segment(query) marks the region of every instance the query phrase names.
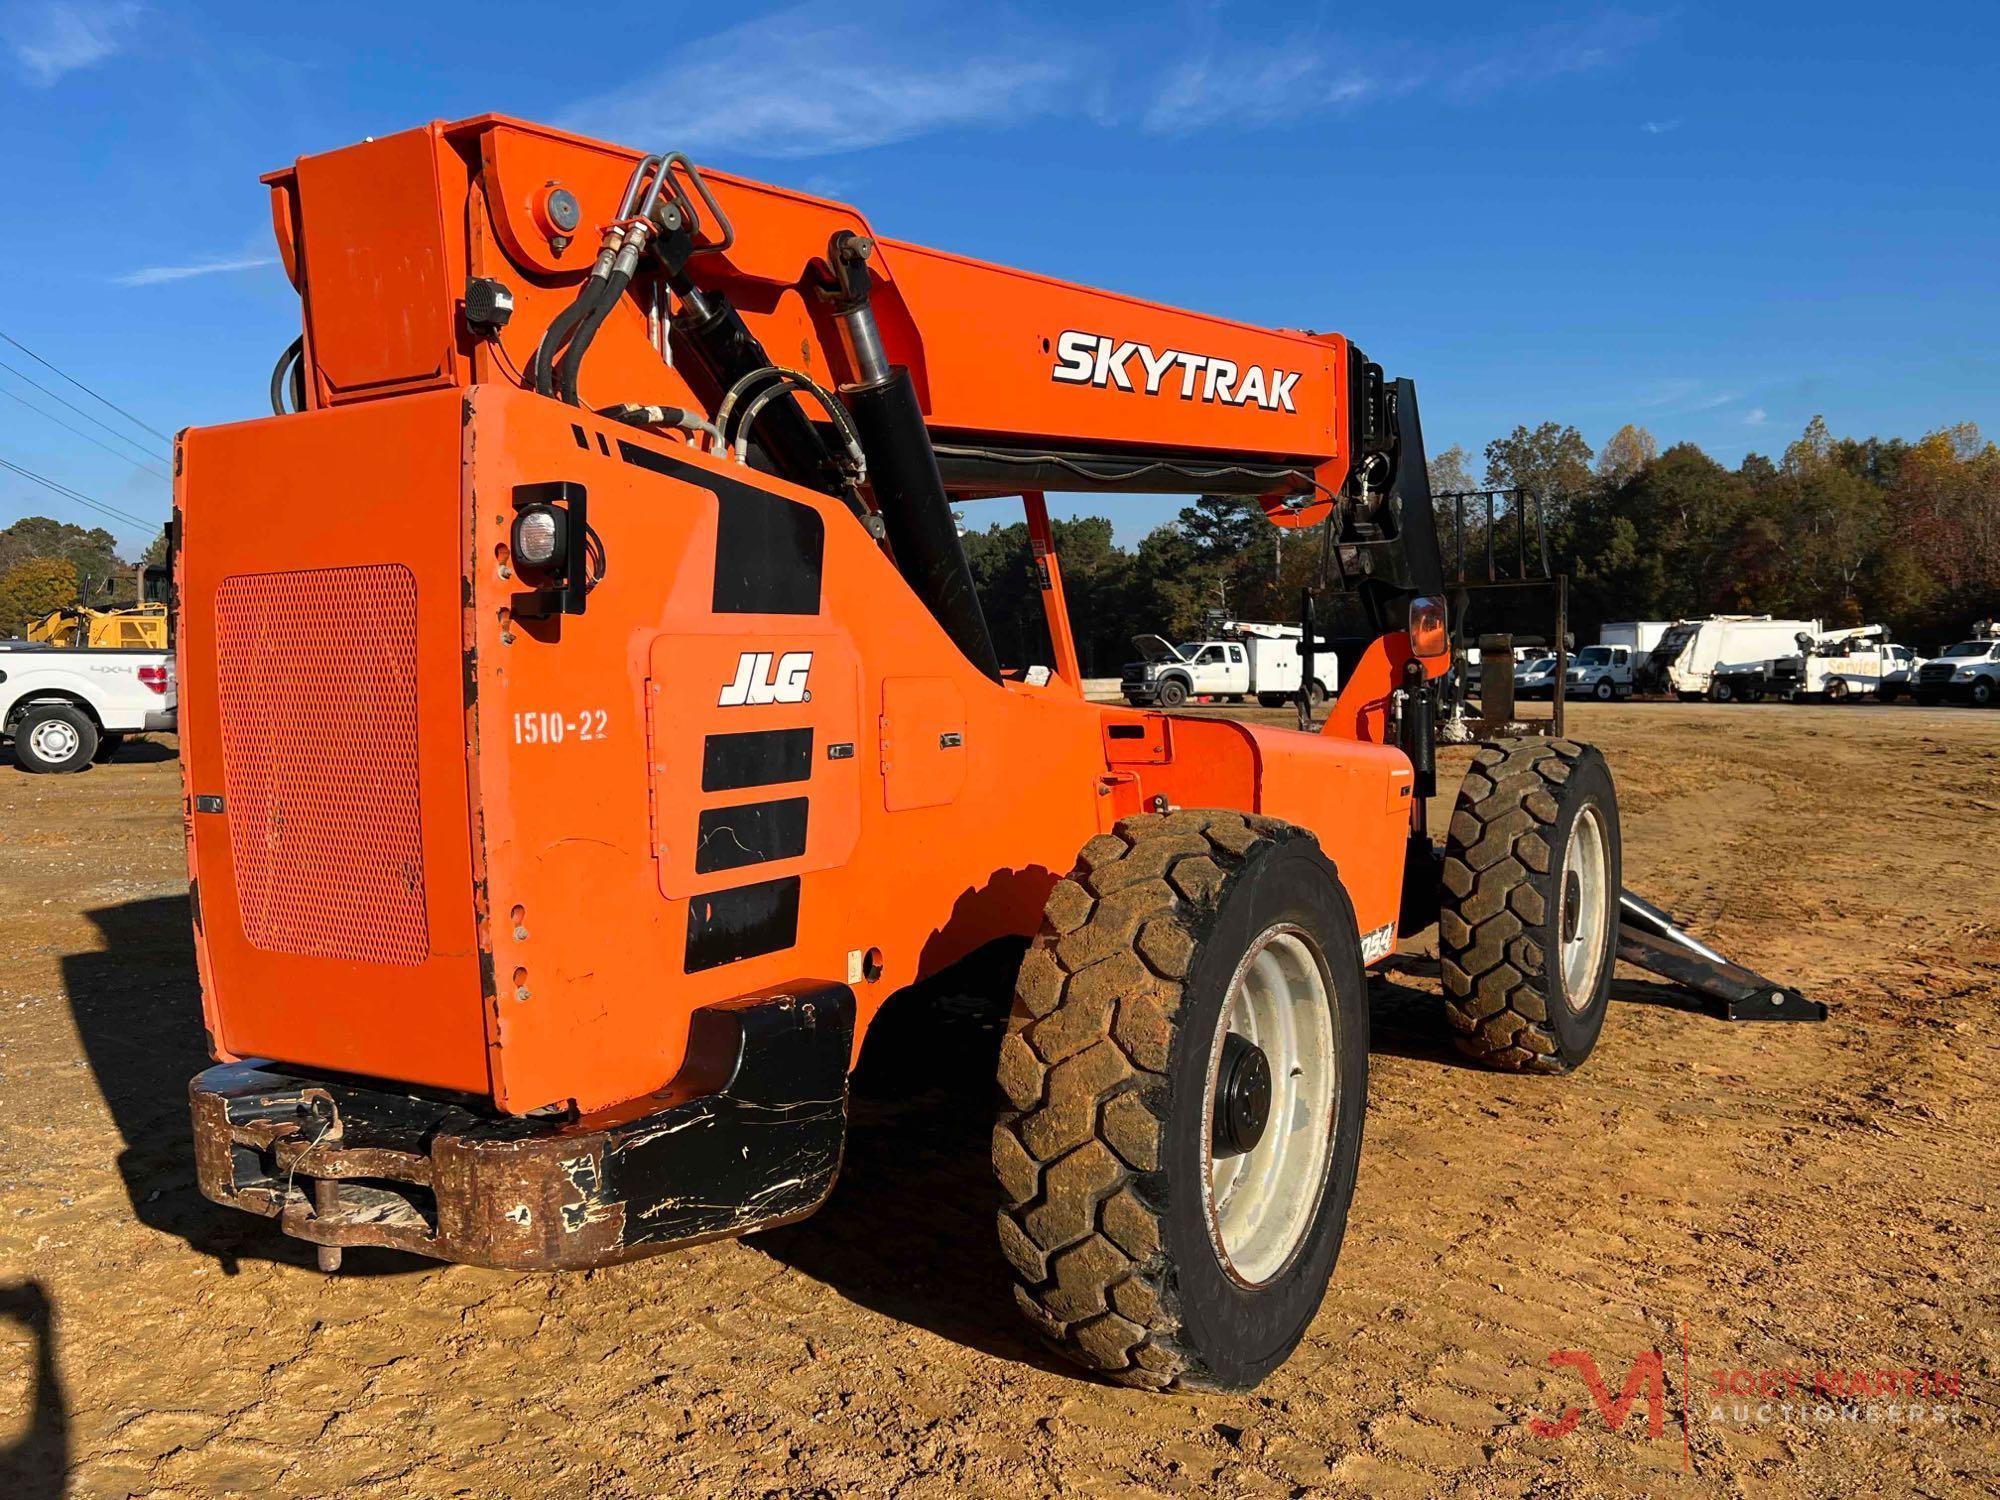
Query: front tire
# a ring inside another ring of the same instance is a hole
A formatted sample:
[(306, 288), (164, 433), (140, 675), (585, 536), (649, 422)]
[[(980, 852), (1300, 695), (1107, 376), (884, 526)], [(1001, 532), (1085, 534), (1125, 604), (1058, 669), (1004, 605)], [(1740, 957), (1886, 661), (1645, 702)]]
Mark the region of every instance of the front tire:
[(1180, 708), (1188, 699), (1188, 690), (1186, 684), (1177, 678), (1168, 678), (1159, 683), (1157, 690), (1157, 701), (1160, 707), (1167, 709)]
[(1846, 680), (1836, 678), (1829, 683), (1826, 689), (1826, 696), (1829, 702), (1835, 704), (1844, 703), (1850, 697), (1850, 690)]
[(1995, 700), (1995, 685), (1993, 679), (1981, 677), (1973, 683), (1970, 692), (1970, 700), (1973, 705), (1979, 707), (1990, 707)]
[(42, 774), (73, 772), (87, 766), (97, 752), (99, 736), (95, 723), (81, 710), (63, 702), (33, 706), (24, 712), (14, 729), (14, 753), (17, 764), (25, 771)]
[(1355, 917), (1333, 867), (1308, 832), (1273, 819), (1215, 810), (1132, 817), (1085, 845), (1075, 872), (1051, 893), (1043, 929), (1023, 962), (998, 1072), (1006, 1103), (993, 1135), (993, 1161), (1005, 1197), (997, 1223), (1023, 1312), (1053, 1347), (1080, 1364), (1128, 1386), (1249, 1389), (1291, 1354), (1320, 1305), (1344, 1232), (1360, 1149), (1366, 1088), (1368, 1011)]
[(1608, 702), (1614, 699), (1616, 692), (1614, 684), (1608, 680), (1598, 682), (1593, 691), (1595, 696), (1599, 701)]
[(1725, 680), (1719, 678), (1712, 681), (1710, 689), (1710, 696), (1713, 701), (1720, 703), (1725, 703), (1731, 701), (1735, 695), (1732, 685)]
[(1461, 786), (1447, 839), (1438, 935), (1447, 1016), (1460, 1051), (1494, 1068), (1514, 1072), (1566, 1073), (1581, 1065), (1595, 1046), (1606, 1015), (1615, 956), (1622, 863), (1615, 790), (1603, 758), (1594, 748), (1565, 740), (1488, 745), (1479, 751)]

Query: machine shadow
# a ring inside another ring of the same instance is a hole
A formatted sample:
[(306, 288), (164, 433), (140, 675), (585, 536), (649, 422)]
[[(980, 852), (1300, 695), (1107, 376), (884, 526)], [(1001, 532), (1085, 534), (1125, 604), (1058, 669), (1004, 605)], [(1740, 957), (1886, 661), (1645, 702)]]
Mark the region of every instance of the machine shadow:
[(1369, 974), (1370, 1054), (1394, 1056), (1456, 1069), (1478, 1069), (1478, 1065), (1460, 1054), (1452, 1043), (1437, 982), (1439, 971), (1436, 957), (1422, 953), (1396, 956)]
[(850, 1124), (842, 1170), (830, 1202), (808, 1221), (752, 1237), (745, 1242), (875, 1311), (994, 1357), (1074, 1374), (1040, 1345), (1013, 1307), (1009, 1270), (999, 1254), (993, 1221), (999, 1195), (989, 1167), (990, 1137), (995, 1115), (997, 1059), (1024, 940), (993, 942), (949, 969), (891, 998), (871, 1023), (861, 1060), (850, 1082)]
[[(744, 1241), (866, 1307), (983, 1353), (1072, 1376), (1076, 1370), (1045, 1349), (1013, 1307), (1009, 1269), (1000, 1255), (994, 1221), (999, 1195), (989, 1166), (990, 1136), (998, 1104), (996, 1069), (1024, 939), (998, 941), (890, 1000), (872, 1022), (850, 1090), (850, 1126), (841, 1174), (830, 1201), (810, 1219)], [(1471, 1068), (1449, 1044), (1437, 994), (1384, 979), (1371, 984), (1372, 1051)]]
[[(196, 1181), (187, 1089), (191, 1077), (211, 1064), (203, 1028), (189, 901), (185, 894), (148, 898), (88, 912), (104, 940), (103, 950), (69, 954), (60, 961), (66, 992), (87, 1059), (123, 1144), (117, 1164), (136, 1218), (150, 1228), (175, 1235), (233, 1276), (244, 1259), (316, 1269), (313, 1247), (285, 1237), (272, 1222), (214, 1205), (200, 1195)], [(341, 1274), (379, 1274), (421, 1269), (430, 1263), (388, 1250), (349, 1252)]]
[(17, 1324), (27, 1332), (32, 1348), (21, 1412), (10, 1414), (10, 1426), (20, 1425), (20, 1435), (0, 1449), (0, 1493), (24, 1500), (53, 1500), (66, 1492), (70, 1457), (68, 1404), (54, 1357), (53, 1305), (41, 1283), (30, 1280), (17, 1283), (0, 1283), (0, 1324)]

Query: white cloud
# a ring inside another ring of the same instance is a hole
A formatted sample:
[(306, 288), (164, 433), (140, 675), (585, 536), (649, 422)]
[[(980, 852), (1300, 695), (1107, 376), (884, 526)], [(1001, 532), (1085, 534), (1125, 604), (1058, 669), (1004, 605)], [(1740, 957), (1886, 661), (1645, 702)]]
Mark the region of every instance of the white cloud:
[(1746, 412), (1743, 419), (1747, 425), (1762, 426), (1767, 420), (1768, 414), (1765, 408), (1757, 407)]
[(15, 4), (0, 15), (0, 34), (23, 71), (37, 84), (48, 87), (69, 73), (98, 63), (120, 51), (143, 8), (133, 0), (101, 5), (74, 4), (71, 0), (51, 0), (42, 4)]
[(962, 9), (941, 14), (909, 7), (848, 22), (839, 8), (802, 5), (728, 29), (681, 50), (666, 68), (633, 85), (584, 103), (569, 112), (565, 124), (629, 143), (777, 157), (812, 156), (864, 149), (947, 128), (1008, 123), (1058, 110), (1074, 99), (1084, 60), (1078, 51), (1009, 17)]
[[(1458, 104), (1474, 103), (1501, 91), (1616, 64), (1659, 33), (1657, 20), (1613, 11), (1580, 26), (1551, 25), (1473, 45), (1421, 51), (1394, 41), (1332, 43), (1308, 36), (1280, 45), (1210, 41), (1197, 55), (1171, 68), (1142, 114), (1142, 126), (1157, 133), (1181, 133), (1223, 125), (1267, 124), (1374, 104), (1423, 91)], [(1360, 56), (1371, 60), (1365, 68), (1352, 61)]]
[(1172, 135), (1220, 127), (1242, 129), (1343, 112), (1424, 92), (1463, 105), (1506, 90), (1615, 65), (1658, 34), (1659, 21), (1614, 10), (1578, 25), (1552, 25), (1438, 50), (1403, 41), (1354, 37), (1339, 42), (1308, 32), (1278, 43), (1237, 41), (1215, 14), (1198, 15), (1192, 28), (1159, 20), (1114, 33), (1100, 27), (1063, 30), (998, 9), (922, 7), (910, 0), (859, 1), (842, 10), (803, 4), (732, 27), (684, 47), (661, 70), (568, 110), (562, 124), (624, 143), (766, 157), (811, 157), (857, 151), (948, 129), (1002, 128), (1036, 118), (1075, 119)]
[(1683, 122), (1679, 117), (1665, 120), (1648, 120), (1641, 123), (1640, 128), (1643, 132), (1652, 135), (1660, 135), (1678, 129)]
[(209, 275), (236, 272), (270, 266), (276, 263), (275, 256), (217, 258), (184, 264), (144, 267), (112, 278), (114, 284), (123, 287), (141, 287), (184, 280)]
[(1738, 401), (1744, 393), (1737, 390), (1715, 390), (1698, 378), (1672, 377), (1658, 380), (1634, 396), (1620, 403), (1621, 407), (1670, 414), (1691, 414), (1712, 411)]
[(1407, 78), (1391, 82), (1335, 61), (1312, 47), (1261, 46), (1209, 49), (1170, 68), (1141, 116), (1142, 127), (1154, 133), (1175, 134), (1221, 125), (1269, 125), (1295, 116), (1345, 110), (1414, 86)]

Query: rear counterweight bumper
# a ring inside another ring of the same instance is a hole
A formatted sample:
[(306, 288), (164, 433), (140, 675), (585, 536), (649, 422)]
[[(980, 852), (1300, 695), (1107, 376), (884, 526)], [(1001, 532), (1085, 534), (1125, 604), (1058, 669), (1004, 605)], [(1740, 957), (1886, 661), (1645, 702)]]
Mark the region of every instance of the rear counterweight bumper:
[(687, 1063), (669, 1089), (616, 1108), (585, 1116), (511, 1118), (447, 1099), (414, 1097), (384, 1085), (304, 1076), (257, 1061), (213, 1067), (190, 1082), (199, 1186), (216, 1203), (277, 1219), (287, 1234), (323, 1247), (382, 1246), (455, 1262), (518, 1270), (581, 1268), (792, 1222), (813, 1213), (831, 1191), (843, 1154), (855, 1001), (846, 986), (817, 983), (701, 1009), (691, 1023)]

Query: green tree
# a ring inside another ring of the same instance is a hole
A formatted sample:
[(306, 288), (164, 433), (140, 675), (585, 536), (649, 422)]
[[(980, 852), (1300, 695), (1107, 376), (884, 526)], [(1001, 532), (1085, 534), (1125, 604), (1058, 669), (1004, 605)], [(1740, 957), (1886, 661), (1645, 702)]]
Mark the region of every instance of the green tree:
[(0, 571), (31, 558), (58, 559), (70, 563), (79, 580), (88, 582), (95, 600), (106, 582), (115, 580), (125, 569), (117, 556), (115, 538), (103, 528), (86, 528), (40, 516), (28, 516), (0, 530)]
[(31, 557), (17, 563), (0, 576), (0, 636), (19, 636), (28, 625), (56, 609), (75, 604), (78, 598), (78, 571), (66, 560), (58, 558)]
[(1518, 425), (1510, 435), (1489, 442), (1485, 450), (1487, 487), (1493, 488), (1522, 488), (1540, 497), (1552, 521), (1560, 523), (1573, 503), (1586, 495), (1592, 484), (1592, 450), (1575, 427), (1545, 421), (1533, 429)]

